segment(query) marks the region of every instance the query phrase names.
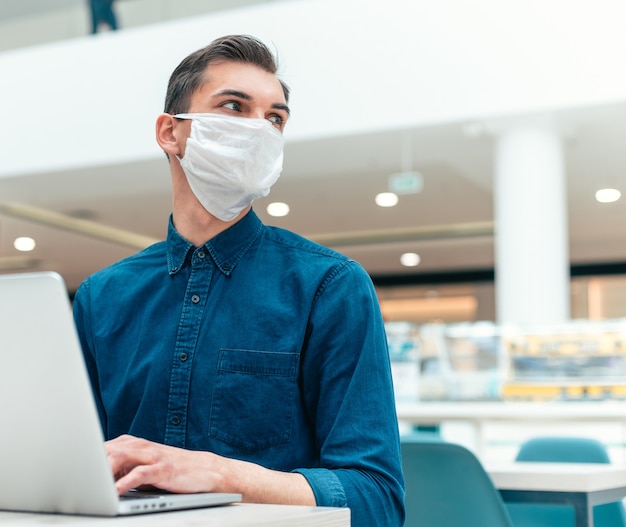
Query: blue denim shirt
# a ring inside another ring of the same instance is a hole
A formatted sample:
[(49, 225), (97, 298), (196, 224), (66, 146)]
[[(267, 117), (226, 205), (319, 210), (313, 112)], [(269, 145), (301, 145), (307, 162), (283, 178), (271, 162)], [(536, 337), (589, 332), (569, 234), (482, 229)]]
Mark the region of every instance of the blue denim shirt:
[(85, 279), (74, 298), (74, 314), (106, 439), (126, 433), (166, 444), (254, 462), (271, 469), (300, 472), (309, 480), (319, 506), (350, 507), (353, 526), (401, 526), (404, 519), (404, 486), (401, 468), (398, 430), (386, 338), (374, 288), (366, 272), (356, 262), (287, 231), (263, 225), (252, 210), (242, 220), (198, 248), (179, 235), (170, 219), (168, 238)]

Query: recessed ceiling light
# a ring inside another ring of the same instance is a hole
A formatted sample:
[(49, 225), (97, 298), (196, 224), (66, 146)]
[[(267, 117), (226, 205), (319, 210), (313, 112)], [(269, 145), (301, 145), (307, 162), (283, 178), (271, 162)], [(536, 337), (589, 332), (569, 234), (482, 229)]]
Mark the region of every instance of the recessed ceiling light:
[(19, 237), (15, 239), (13, 244), (15, 249), (22, 252), (28, 252), (34, 250), (36, 243), (34, 239), (29, 237)]
[(401, 254), (400, 261), (403, 266), (409, 267), (413, 267), (419, 265), (421, 259), (419, 255), (415, 253), (410, 252), (408, 253)]
[(392, 207), (398, 204), (398, 197), (395, 193), (389, 192), (384, 192), (376, 195), (375, 200), (376, 204), (381, 207)]
[(287, 215), (290, 211), (288, 204), (281, 202), (275, 202), (268, 204), (267, 209), (266, 207), (267, 212), (270, 216), (277, 217), (283, 217)]
[(596, 200), (601, 203), (609, 203), (614, 202), (620, 199), (622, 193), (618, 190), (613, 188), (604, 188), (596, 191), (595, 196)]

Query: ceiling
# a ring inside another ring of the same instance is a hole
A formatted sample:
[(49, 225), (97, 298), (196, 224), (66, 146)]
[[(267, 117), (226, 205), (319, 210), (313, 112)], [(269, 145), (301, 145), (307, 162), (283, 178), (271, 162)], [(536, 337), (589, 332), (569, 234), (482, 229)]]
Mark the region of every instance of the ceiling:
[[(492, 167), (494, 139), (488, 134), (469, 133), (468, 123), (455, 123), (441, 126), (286, 144), (284, 172), (268, 198), (257, 201), (254, 208), (266, 223), (284, 227), (331, 246), (361, 262), (371, 275), (412, 275), (490, 269), (494, 266)], [(75, 289), (85, 276), (106, 265), (135, 252), (137, 248), (102, 239), (102, 234), (75, 232), (86, 225), (89, 233), (97, 224), (163, 240), (171, 207), (168, 164), (165, 157), (149, 162), (0, 179), (1, 203), (18, 203), (67, 216), (71, 220), (68, 228), (54, 226), (57, 219), (34, 222), (0, 209), (0, 263), (8, 273), (17, 270), (56, 270), (64, 276), (70, 289)], [(595, 189), (612, 184), (626, 193), (626, 151), (621, 143), (626, 134), (626, 102), (603, 107), (557, 113), (557, 120), (563, 130), (568, 130), (564, 141), (567, 171), (570, 255), (572, 263), (626, 262), (626, 198), (611, 204), (598, 204), (594, 199)], [(402, 145), (408, 140), (412, 154), (412, 168), (420, 171), (425, 181), (422, 192), (401, 196), (397, 207), (381, 208), (374, 204), (374, 195), (387, 190), (389, 175), (401, 169)], [(292, 212), (284, 218), (271, 218), (264, 210), (269, 201), (283, 201), (289, 204)], [(17, 236), (31, 236), (38, 242), (34, 252), (21, 254), (12, 247)], [(420, 266), (406, 269), (399, 263), (400, 254), (411, 251), (421, 255)]]

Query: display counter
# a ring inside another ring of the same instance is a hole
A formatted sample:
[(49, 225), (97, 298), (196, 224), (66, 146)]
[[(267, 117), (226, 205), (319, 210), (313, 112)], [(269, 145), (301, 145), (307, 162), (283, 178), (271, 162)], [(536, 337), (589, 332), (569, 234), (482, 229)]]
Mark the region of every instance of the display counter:
[(581, 425), (580, 428), (587, 428), (589, 432), (597, 430), (600, 423), (609, 423), (618, 428), (622, 443), (626, 432), (626, 402), (611, 400), (610, 401), (560, 402), (430, 402), (397, 403), (397, 414), (401, 425), (426, 426), (440, 426), (446, 423), (465, 423), (471, 428), (473, 435), (471, 448), (480, 456), (484, 455), (488, 445), (486, 439), (485, 431), (488, 426), (496, 423), (508, 425), (512, 430), (523, 427), (532, 430), (534, 435), (542, 434), (549, 426), (552, 430), (566, 424)]

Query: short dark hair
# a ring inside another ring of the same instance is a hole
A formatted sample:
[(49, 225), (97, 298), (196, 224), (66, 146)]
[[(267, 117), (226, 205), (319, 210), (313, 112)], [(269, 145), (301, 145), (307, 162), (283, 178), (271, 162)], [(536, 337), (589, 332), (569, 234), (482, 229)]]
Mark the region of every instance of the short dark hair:
[[(275, 58), (266, 45), (256, 38), (248, 35), (230, 35), (216, 39), (207, 46), (192, 53), (179, 64), (170, 77), (167, 90), (164, 108), (164, 112), (174, 115), (188, 111), (193, 93), (206, 82), (206, 72), (208, 64), (229, 61), (233, 61), (255, 65), (272, 74), (276, 74), (278, 69)], [(283, 81), (279, 79), (287, 103), (289, 98), (289, 88)]]

